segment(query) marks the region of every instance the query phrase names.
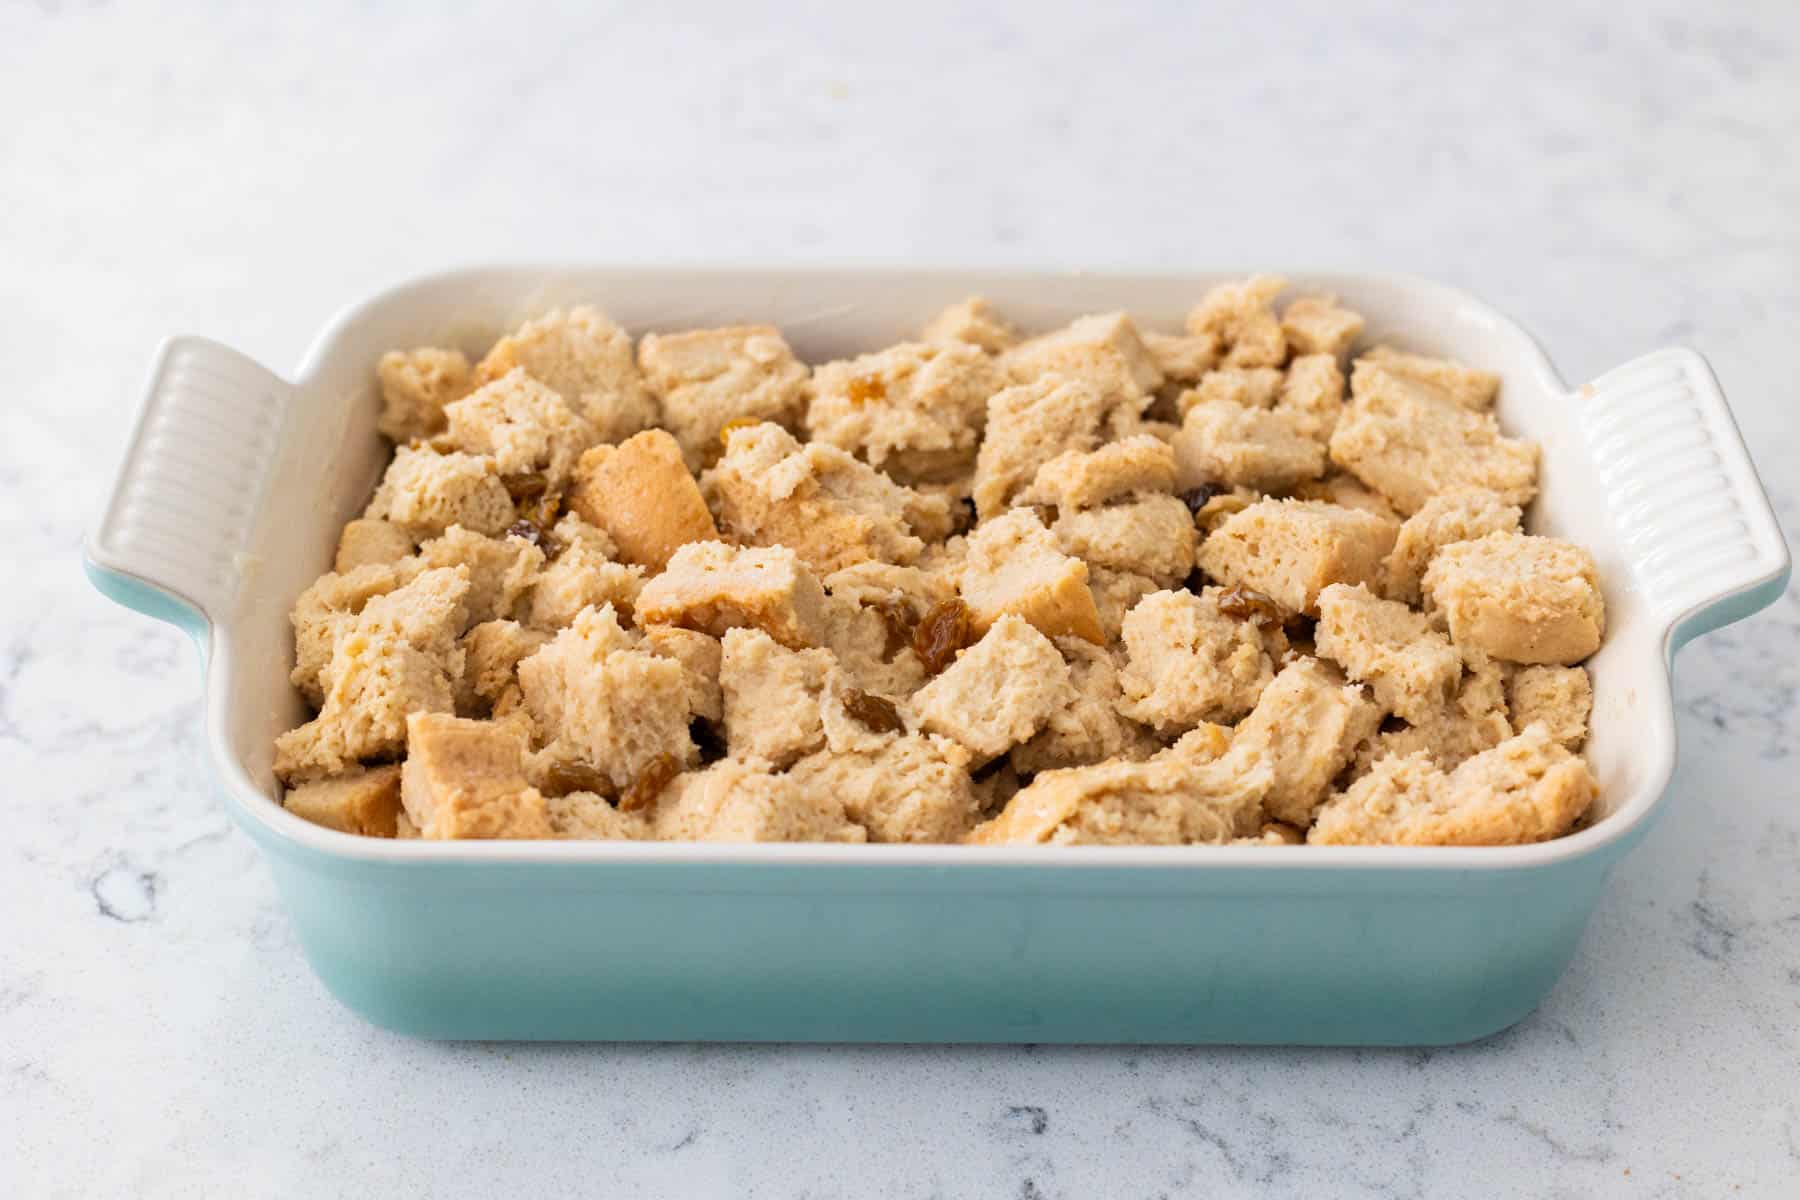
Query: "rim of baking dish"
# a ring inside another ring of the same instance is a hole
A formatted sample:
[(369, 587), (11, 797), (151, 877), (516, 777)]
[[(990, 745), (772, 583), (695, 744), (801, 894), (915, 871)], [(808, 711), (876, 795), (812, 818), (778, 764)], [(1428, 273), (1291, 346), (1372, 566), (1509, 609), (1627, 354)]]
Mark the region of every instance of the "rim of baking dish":
[[(786, 867), (809, 866), (936, 869), (1051, 868), (1084, 871), (1125, 867), (1417, 871), (1512, 871), (1538, 869), (1602, 853), (1621, 854), (1646, 831), (1673, 774), (1677, 748), (1670, 669), (1677, 622), (1661, 632), (1643, 734), (1647, 768), (1639, 785), (1612, 812), (1584, 829), (1549, 841), (1515, 846), (1449, 847), (1268, 845), (1109, 846), (820, 843), (736, 843), (603, 840), (468, 840), (390, 839), (343, 833), (303, 820), (268, 798), (231, 751), (226, 731), (228, 681), (234, 668), (230, 637), (201, 620), (209, 635), (205, 640), (206, 749), (240, 821), (271, 848), (340, 860), (425, 867), (437, 864), (675, 864)], [(313, 377), (340, 336), (375, 306), (407, 291), (508, 274), (607, 271), (671, 277), (780, 273), (794, 278), (847, 273), (958, 277), (980, 270), (997, 279), (1116, 278), (1180, 280), (1202, 273), (1234, 277), (1270, 272), (1345, 291), (1375, 283), (1404, 286), (1465, 308), (1520, 337), (1533, 351), (1532, 367), (1545, 385), (1564, 392), (1571, 390), (1536, 337), (1524, 326), (1484, 300), (1455, 287), (1404, 273), (1339, 271), (1142, 268), (1094, 269), (1052, 266), (923, 264), (847, 259), (797, 265), (754, 261), (562, 263), (518, 262), (479, 264), (414, 276), (340, 309), (310, 344), (294, 382), (301, 388)]]

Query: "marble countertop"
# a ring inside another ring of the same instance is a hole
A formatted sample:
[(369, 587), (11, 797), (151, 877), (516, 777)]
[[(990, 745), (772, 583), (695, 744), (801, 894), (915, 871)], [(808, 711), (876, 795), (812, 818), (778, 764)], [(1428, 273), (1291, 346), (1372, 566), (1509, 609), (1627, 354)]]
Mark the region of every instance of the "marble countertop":
[(1800, 1189), (1800, 605), (1791, 591), (1770, 612), (1693, 644), (1676, 671), (1682, 756), (1667, 814), (1617, 872), (1573, 965), (1540, 1012), (1491, 1041), (1442, 1051), (431, 1045), (379, 1033), (335, 1005), (303, 964), (265, 867), (212, 800), (199, 760), (196, 657), (176, 633), (105, 603), (83, 581), (76, 557), (158, 338), (202, 332), (285, 369), (335, 307), (412, 272), (499, 259), (915, 258), (986, 263), (1284, 265), (1411, 271), (1475, 289), (1538, 331), (1566, 376), (1580, 379), (1668, 342), (1693, 343), (1713, 359), (1785, 521), (1800, 518), (1791, 358), (1800, 305), (1800, 9), (1771, 2), (1714, 18), (1683, 2), (1635, 6), (1629, 21), (1564, 3), (1505, 5), (1455, 20), (1419, 5), (1141, 6), (1127, 15), (1069, 3), (979, 15), (932, 3), (889, 17), (687, 4), (677, 24), (639, 7), (520, 16), (508, 5), (107, 6), (47, 1), (0, 8), (0, 334), (8, 433), (0, 441), (0, 728), (0, 1193), (11, 1195), (495, 1195), (503, 1180), (534, 1180), (533, 1193), (941, 1196), (1783, 1196)]

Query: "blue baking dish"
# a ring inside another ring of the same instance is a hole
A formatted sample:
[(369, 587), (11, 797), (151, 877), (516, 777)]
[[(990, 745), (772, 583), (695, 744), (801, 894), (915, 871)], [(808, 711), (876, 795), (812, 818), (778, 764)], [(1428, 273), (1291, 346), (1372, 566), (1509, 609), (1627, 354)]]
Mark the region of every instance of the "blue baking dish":
[(1660, 351), (1571, 389), (1518, 326), (1463, 293), (1409, 278), (1291, 273), (1296, 290), (1333, 292), (1368, 318), (1369, 336), (1501, 372), (1503, 425), (1544, 445), (1542, 492), (1529, 517), (1533, 529), (1575, 539), (1594, 550), (1606, 584), (1609, 636), (1590, 664), (1596, 692), (1589, 756), (1603, 791), (1592, 824), (1563, 840), (1525, 847), (1016, 847), (393, 841), (341, 835), (286, 814), (270, 766), (272, 737), (305, 716), (287, 677), (292, 651), (287, 613), (296, 594), (329, 564), (337, 528), (363, 505), (388, 451), (375, 432), (374, 362), (389, 347), (449, 343), (477, 354), (505, 329), (556, 304), (596, 303), (634, 331), (757, 319), (780, 324), (801, 356), (816, 361), (891, 343), (944, 303), (980, 292), (1028, 328), (1047, 328), (1085, 312), (1127, 308), (1149, 327), (1174, 327), (1198, 295), (1233, 272), (1119, 274), (899, 268), (501, 267), (424, 277), (349, 308), (327, 327), (291, 383), (214, 342), (176, 338), (159, 352), (122, 467), (86, 550), (90, 577), (112, 599), (188, 630), (204, 660), (206, 754), (228, 812), (265, 853), (306, 956), (334, 996), (376, 1024), (422, 1037), (459, 1039), (1446, 1044), (1482, 1037), (1527, 1015), (1566, 967), (1613, 864), (1642, 836), (1659, 808), (1676, 755), (1668, 669), (1682, 642), (1770, 604), (1788, 580), (1789, 554), (1712, 372), (1689, 350)]

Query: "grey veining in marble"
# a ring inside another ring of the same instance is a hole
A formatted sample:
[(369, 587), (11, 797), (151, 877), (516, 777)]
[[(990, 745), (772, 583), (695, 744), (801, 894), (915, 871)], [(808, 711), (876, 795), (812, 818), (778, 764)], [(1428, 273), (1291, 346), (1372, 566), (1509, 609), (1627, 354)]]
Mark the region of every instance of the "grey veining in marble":
[(210, 334), (284, 370), (337, 305), (422, 269), (500, 258), (882, 258), (1084, 264), (1288, 264), (1405, 270), (1473, 288), (1538, 330), (1566, 375), (1580, 379), (1673, 340), (1711, 356), (1790, 529), (1800, 520), (1793, 357), (1800, 314), (1800, 9), (1791, 4), (1505, 5), (1185, 5), (769, 9), (717, 4), (548, 9), (471, 5), (126, 6), (48, 0), (0, 7), (0, 563), (0, 1195), (490, 1195), (523, 1178), (544, 1196), (577, 1189), (740, 1196), (1790, 1196), (1800, 1194), (1800, 606), (1791, 592), (1766, 615), (1693, 644), (1677, 668), (1682, 758), (1666, 815), (1618, 871), (1572, 968), (1540, 1013), (1485, 1044), (1443, 1051), (445, 1046), (410, 1042), (371, 1029), (332, 1003), (301, 961), (264, 866), (211, 800), (198, 761), (196, 660), (179, 635), (100, 600), (80, 576), (75, 549), (113, 464), (153, 346), (171, 332)]

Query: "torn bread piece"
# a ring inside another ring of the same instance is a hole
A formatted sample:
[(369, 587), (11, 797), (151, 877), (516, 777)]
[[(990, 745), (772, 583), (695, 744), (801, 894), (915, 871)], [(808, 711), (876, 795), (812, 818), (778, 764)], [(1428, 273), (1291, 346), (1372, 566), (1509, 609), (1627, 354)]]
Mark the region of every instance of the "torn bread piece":
[(398, 444), (429, 437), (442, 431), (445, 425), (444, 408), (468, 394), (475, 385), (470, 363), (460, 351), (429, 347), (406, 351), (389, 351), (378, 362), (377, 377), (384, 408), (376, 426), (382, 434)]
[(363, 515), (367, 519), (383, 519), (400, 528), (416, 542), (441, 535), (452, 525), (461, 525), (475, 533), (498, 535), (515, 521), (515, 506), (491, 457), (455, 452), (441, 454), (431, 449), (400, 446)]
[(1263, 500), (1228, 517), (1203, 540), (1197, 555), (1199, 567), (1214, 580), (1259, 591), (1290, 611), (1316, 616), (1318, 594), (1333, 583), (1380, 585), (1382, 564), (1394, 544), (1398, 526), (1373, 514), (1320, 501)]
[(781, 769), (819, 748), (825, 742), (819, 702), (828, 676), (836, 667), (832, 653), (823, 649), (790, 650), (757, 628), (728, 630), (723, 637), (719, 679), (723, 701), (723, 719), (729, 754), (743, 760), (758, 759)]
[(408, 754), (402, 769), (401, 797), (408, 819), (426, 839), (548, 838), (553, 835), (542, 794), (528, 783), (523, 766), (529, 743), (517, 723), (462, 719), (448, 714), (419, 712), (408, 716)]
[(1358, 360), (1430, 387), (1464, 408), (1474, 411), (1485, 411), (1493, 407), (1501, 381), (1496, 373), (1468, 367), (1450, 360), (1403, 352), (1388, 346), (1378, 346), (1363, 354)]
[(1593, 700), (1592, 685), (1587, 670), (1581, 666), (1536, 665), (1516, 669), (1507, 675), (1506, 694), (1510, 720), (1519, 731), (1534, 723), (1541, 723), (1552, 737), (1571, 751), (1579, 752), (1587, 736)]
[(963, 651), (952, 665), (913, 695), (907, 706), (918, 729), (956, 740), (985, 762), (1029, 739), (1046, 725), (1052, 713), (1073, 703), (1076, 698), (1068, 666), (1052, 642), (1020, 617), (1010, 614), (999, 617), (975, 645)]
[(988, 400), (986, 431), (978, 453), (971, 497), (983, 522), (1004, 512), (1020, 491), (1029, 486), (1042, 466), (1063, 453), (1095, 451), (1104, 441), (1139, 433), (1147, 399), (1140, 395), (1109, 392), (1088, 380), (1049, 372), (1031, 381), (999, 391)]
[(448, 449), (492, 457), (502, 477), (535, 476), (550, 492), (565, 489), (578, 458), (597, 438), (596, 430), (557, 391), (527, 375), (522, 369), (515, 369), (444, 408), (448, 430), (437, 439)]
[(1524, 505), (1536, 494), (1537, 444), (1503, 436), (1492, 413), (1465, 408), (1431, 387), (1361, 359), (1352, 377), (1353, 402), (1340, 419), (1329, 443), (1330, 458), (1386, 497), (1403, 514), (1415, 513), (1433, 496), (1453, 488), (1480, 487), (1498, 494), (1508, 504)]
[(1051, 528), (1060, 549), (1094, 567), (1146, 576), (1165, 586), (1173, 586), (1185, 580), (1194, 568), (1198, 535), (1191, 511), (1183, 501), (1169, 494), (1153, 494), (1106, 506), (1062, 513)]
[(1435, 494), (1401, 524), (1394, 547), (1385, 564), (1385, 590), (1388, 598), (1416, 606), (1422, 598), (1421, 582), (1432, 557), (1443, 547), (1498, 532), (1517, 533), (1522, 529), (1522, 511), (1517, 505), (1506, 503), (1499, 495), (1482, 489), (1458, 487)]
[(973, 345), (991, 354), (999, 354), (1017, 344), (1021, 337), (1019, 331), (996, 312), (987, 300), (981, 297), (971, 297), (945, 307), (926, 322), (921, 331), (920, 340), (939, 345), (960, 343)]
[(1001, 363), (1014, 381), (1026, 384), (1051, 376), (1084, 380), (1107, 396), (1141, 397), (1145, 405), (1163, 381), (1163, 375), (1129, 315), (1120, 312), (1081, 316), (1062, 329), (1025, 341), (1006, 352)]
[(400, 811), (401, 768), (396, 764), (369, 768), (356, 767), (343, 774), (302, 784), (286, 792), (283, 804), (288, 811), (312, 823), (341, 832), (368, 836), (392, 838), (397, 836), (397, 818)]
[(1223, 348), (1222, 363), (1232, 367), (1282, 367), (1286, 362), (1288, 349), (1285, 332), (1272, 304), (1287, 282), (1279, 276), (1257, 275), (1244, 280), (1219, 285), (1208, 292), (1200, 303), (1187, 317), (1186, 326), (1191, 334), (1215, 337)]
[(721, 432), (733, 422), (773, 422), (788, 428), (796, 428), (804, 405), (808, 373), (775, 326), (744, 325), (644, 336), (638, 350), (638, 362), (661, 407), (662, 422), (680, 444), (690, 470), (700, 470), (719, 456)]
[(646, 430), (615, 446), (595, 446), (582, 455), (574, 469), (574, 486), (567, 499), (570, 510), (608, 534), (625, 562), (638, 564), (659, 573), (677, 550), (687, 543), (718, 540), (718, 531), (694, 477), (688, 472), (680, 445), (664, 430)]
[(1335, 661), (1353, 679), (1369, 685), (1379, 706), (1412, 723), (1422, 722), (1446, 704), (1462, 676), (1463, 658), (1444, 635), (1434, 630), (1426, 617), (1404, 605), (1380, 598), (1362, 585), (1333, 584), (1319, 592), (1319, 616), (1314, 636), (1318, 655)]
[(1585, 762), (1561, 746), (1542, 724), (1535, 724), (1497, 746), (1471, 758), (1447, 774), (1422, 753), (1383, 759), (1365, 776), (1321, 807), (1307, 840), (1313, 844), (1464, 845), (1511, 845), (1542, 841), (1565, 834), (1596, 797), (1597, 786)]
[(804, 787), (794, 776), (772, 773), (766, 765), (728, 758), (701, 770), (682, 773), (660, 791), (649, 813), (650, 836), (657, 840), (736, 842), (866, 842), (866, 831), (847, 817), (840, 797), (826, 790)]
[(1378, 729), (1382, 711), (1359, 686), (1349, 683), (1326, 663), (1302, 657), (1285, 665), (1259, 696), (1254, 710), (1234, 729), (1232, 752), (1255, 757), (1268, 767), (1271, 778), (1262, 803), (1269, 817), (1305, 829), (1330, 791), (1333, 780), (1351, 763), (1359, 747)]
[(959, 843), (975, 824), (979, 811), (969, 771), (971, 752), (953, 740), (935, 735), (892, 733), (876, 737), (866, 746), (842, 752), (822, 751), (797, 761), (788, 775), (803, 791), (840, 798), (848, 818), (866, 829), (869, 842)]
[(1341, 360), (1350, 350), (1365, 327), (1364, 318), (1359, 314), (1338, 304), (1334, 296), (1303, 296), (1290, 303), (1282, 313), (1281, 326), (1289, 346), (1295, 355), (1325, 355)]
[(1066, 451), (1039, 467), (1030, 485), (1015, 498), (1019, 505), (1048, 505), (1070, 512), (1098, 507), (1112, 501), (1152, 494), (1168, 494), (1174, 492), (1176, 471), (1175, 453), (1169, 443), (1148, 435), (1137, 435), (1110, 443), (1090, 452)]
[(1604, 607), (1594, 560), (1586, 549), (1561, 539), (1499, 532), (1444, 547), (1430, 561), (1422, 585), (1431, 604), (1445, 614), (1452, 639), (1460, 646), (1472, 647), (1497, 659), (1524, 664), (1576, 664), (1599, 648), (1604, 630)]
[(958, 573), (960, 591), (979, 634), (1009, 613), (1019, 616), (1047, 637), (1076, 636), (1101, 645), (1105, 639), (1092, 593), (1088, 589), (1088, 568), (1081, 560), (1063, 552), (1054, 534), (1044, 526), (1032, 509), (1018, 509), (979, 525), (967, 541), (967, 554)]
[(518, 369), (558, 393), (569, 406), (586, 419), (600, 442), (617, 442), (656, 423), (659, 413), (636, 365), (630, 337), (599, 310), (585, 305), (566, 310), (554, 310), (526, 324), (497, 342), (476, 368), (476, 383), (490, 383)]
[(1229, 487), (1244, 486), (1263, 492), (1287, 490), (1304, 481), (1321, 477), (1326, 469), (1325, 446), (1304, 431), (1288, 413), (1246, 407), (1224, 400), (1209, 400), (1189, 407), (1173, 443), (1179, 489), (1186, 490), (1205, 484), (1222, 484)]
[(825, 635), (824, 594), (817, 578), (786, 547), (732, 547), (719, 541), (687, 544), (675, 553), (665, 570), (647, 584), (637, 598), (635, 616), (641, 625), (674, 625), (722, 638), (731, 627), (758, 627), (786, 647), (799, 649), (821, 644)]
[(987, 399), (1006, 384), (1005, 376), (991, 357), (976, 346), (954, 342), (939, 344), (922, 342), (897, 344), (879, 352), (819, 365), (813, 374), (804, 423), (812, 438), (847, 451), (905, 483), (954, 479), (973, 470), (987, 412)]
[(725, 455), (702, 479), (703, 490), (715, 500), (722, 527), (743, 543), (787, 546), (816, 573), (824, 574), (871, 559), (904, 564), (915, 562), (923, 552), (926, 538), (937, 540), (949, 533), (948, 504), (942, 496), (926, 495), (893, 482), (886, 475), (835, 446), (814, 442), (803, 445), (777, 425), (765, 423), (732, 430)]
[(1234, 721), (1250, 711), (1273, 678), (1276, 664), (1288, 647), (1280, 627), (1262, 628), (1255, 622), (1227, 615), (1218, 605), (1224, 589), (1208, 586), (1198, 595), (1185, 590), (1160, 591), (1144, 597), (1124, 618), (1121, 634), (1127, 662), (1118, 676), (1123, 695), (1119, 710), (1127, 717), (1172, 735), (1205, 722)]

